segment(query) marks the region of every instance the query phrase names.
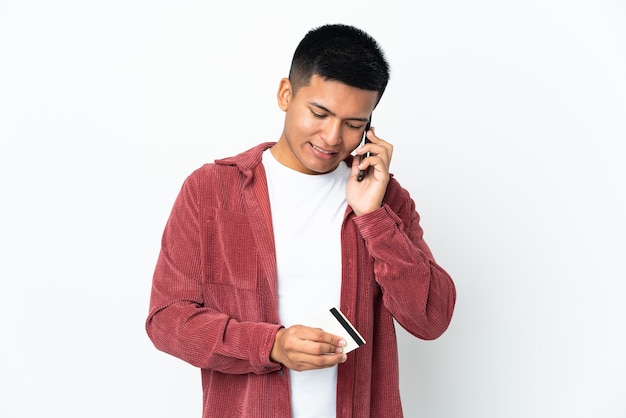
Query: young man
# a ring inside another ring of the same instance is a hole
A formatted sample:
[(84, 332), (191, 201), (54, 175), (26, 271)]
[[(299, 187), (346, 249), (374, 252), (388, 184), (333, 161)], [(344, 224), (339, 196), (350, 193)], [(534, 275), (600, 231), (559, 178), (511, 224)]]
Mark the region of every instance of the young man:
[[(393, 145), (378, 137), (374, 129), (367, 131), (368, 144), (359, 147), (365, 128), (390, 79), (388, 65), (376, 41), (359, 29), (343, 25), (325, 25), (309, 32), (296, 49), (288, 79), (280, 80), (277, 105), (286, 113), (283, 133), (276, 143), (264, 143), (236, 156), (202, 166), (185, 180), (164, 231), (162, 246), (154, 274), (147, 331), (156, 347), (202, 369), (203, 417), (401, 417), (397, 348), (393, 319), (418, 338), (435, 339), (449, 326), (455, 302), (455, 287), (449, 275), (437, 264), (424, 240), (413, 200), (389, 173)], [(315, 318), (336, 306), (354, 326), (367, 343), (345, 354), (346, 339), (320, 329)], [(366, 172), (359, 182), (359, 170)]]

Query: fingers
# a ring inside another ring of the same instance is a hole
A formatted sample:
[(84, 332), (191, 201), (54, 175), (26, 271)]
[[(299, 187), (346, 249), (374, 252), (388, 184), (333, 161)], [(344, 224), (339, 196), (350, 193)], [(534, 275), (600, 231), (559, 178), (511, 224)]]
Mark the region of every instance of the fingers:
[[(376, 136), (375, 128), (371, 128), (366, 135), (370, 142), (355, 150), (356, 156), (353, 160), (351, 175), (351, 180), (347, 183), (346, 196), (348, 203), (357, 217), (375, 211), (381, 207), (390, 178), (390, 165), (393, 152), (393, 146), (386, 141)], [(365, 173), (363, 177), (359, 180), (359, 170)], [(367, 158), (362, 158), (366, 153), (370, 154)]]
[(330, 367), (345, 361), (347, 357), (343, 352), (342, 346), (345, 346), (345, 341), (341, 338), (335, 335), (327, 333), (320, 329), (297, 325), (288, 328), (279, 330), (277, 334), (271, 356), (272, 360), (279, 362), (283, 364), (290, 369), (299, 371), (316, 369)]
[(362, 146), (356, 150), (356, 155), (361, 157), (368, 153), (371, 154), (365, 158), (358, 158), (357, 168), (360, 170), (365, 170), (371, 166), (383, 165), (379, 167), (381, 171), (389, 170), (388, 169), (393, 153), (393, 145), (376, 136), (375, 128), (372, 127), (366, 134), (369, 142)]

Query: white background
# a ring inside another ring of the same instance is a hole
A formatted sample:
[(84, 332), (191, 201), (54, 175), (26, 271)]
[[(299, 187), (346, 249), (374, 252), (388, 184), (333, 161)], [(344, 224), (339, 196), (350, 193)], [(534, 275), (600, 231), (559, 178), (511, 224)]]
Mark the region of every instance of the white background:
[(435, 418), (626, 417), (626, 288), (624, 271), (626, 194), (623, 142), (626, 138), (626, 5), (622, 0), (436, 1), (228, 1), (86, 1), (0, 0), (0, 404), (0, 417), (200, 417), (201, 404), (200, 374), (192, 366), (155, 350), (144, 332), (151, 278), (165, 221), (183, 179), (201, 164), (280, 136), (283, 116), (274, 99), (279, 79), (287, 74), (293, 48), (309, 28), (325, 23), (349, 23), (362, 27), (381, 42), (392, 65), (392, 80), (373, 119), (379, 135), (396, 145), (391, 170), (415, 198), (427, 239), (437, 259), (456, 280), (458, 305), (449, 331), (436, 341), (418, 341), (400, 329), (401, 379), (405, 416)]

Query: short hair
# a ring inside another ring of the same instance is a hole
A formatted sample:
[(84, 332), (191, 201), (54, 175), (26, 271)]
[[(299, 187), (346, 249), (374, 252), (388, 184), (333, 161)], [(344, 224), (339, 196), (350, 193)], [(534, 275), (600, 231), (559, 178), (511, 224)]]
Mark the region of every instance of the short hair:
[(294, 53), (289, 74), (289, 79), (295, 94), (299, 88), (309, 85), (312, 76), (317, 75), (327, 80), (334, 80), (356, 88), (379, 92), (378, 101), (382, 97), (390, 77), (390, 69), (382, 49), (373, 38), (362, 30), (355, 27), (341, 24), (331, 24), (318, 27), (309, 31), (300, 42)]

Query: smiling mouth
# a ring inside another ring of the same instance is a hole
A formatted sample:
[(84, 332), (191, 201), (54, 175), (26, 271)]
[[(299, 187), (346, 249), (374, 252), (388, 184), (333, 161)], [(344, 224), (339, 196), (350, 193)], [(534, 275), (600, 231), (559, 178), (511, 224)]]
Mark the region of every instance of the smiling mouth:
[(313, 144), (311, 144), (311, 147), (315, 150), (323, 154), (328, 155), (333, 155), (337, 153), (333, 151), (328, 151), (321, 148)]

